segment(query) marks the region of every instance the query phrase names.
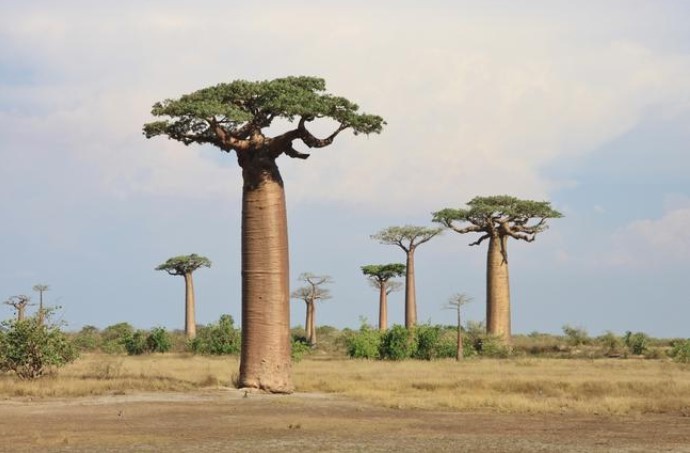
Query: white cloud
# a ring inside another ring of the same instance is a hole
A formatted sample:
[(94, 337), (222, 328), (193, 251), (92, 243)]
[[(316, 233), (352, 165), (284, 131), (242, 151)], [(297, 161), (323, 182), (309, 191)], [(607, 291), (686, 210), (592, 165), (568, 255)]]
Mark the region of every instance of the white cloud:
[[(297, 73), (325, 76), (332, 91), (359, 102), (364, 111), (381, 114), (390, 123), (381, 136), (353, 137), (345, 133), (334, 147), (317, 151), (308, 162), (282, 162), (290, 197), (294, 200), (334, 200), (404, 210), (461, 204), (476, 194), (507, 193), (545, 199), (551, 189), (571, 182), (549, 179), (540, 169), (559, 156), (586, 154), (633, 127), (650, 105), (671, 111), (690, 98), (690, 58), (652, 51), (632, 36), (613, 39), (608, 34), (597, 40), (585, 15), (570, 23), (567, 17), (525, 16), (520, 22), (438, 3), (422, 9), (401, 2), (393, 15), (388, 4), (357, 4), (353, 7), (272, 4), (270, 8), (209, 2), (214, 8), (200, 8), (173, 1), (164, 10), (154, 4), (122, 2), (121, 6), (94, 7), (84, 2), (67, 2), (78, 9), (46, 3), (43, 7), (11, 10), (0, 21), (10, 48), (22, 50), (28, 66), (40, 74), (38, 86), (0, 91), (1, 99), (30, 110), (28, 121), (39, 122), (47, 128), (29, 138), (28, 146), (47, 146), (57, 135), (66, 148), (99, 172), (103, 190), (120, 195), (177, 191), (201, 197), (222, 193), (237, 173), (200, 156), (198, 151), (161, 140), (145, 141), (139, 131), (153, 102), (217, 82), (238, 78), (267, 78)], [(599, 31), (617, 26), (607, 21)]]

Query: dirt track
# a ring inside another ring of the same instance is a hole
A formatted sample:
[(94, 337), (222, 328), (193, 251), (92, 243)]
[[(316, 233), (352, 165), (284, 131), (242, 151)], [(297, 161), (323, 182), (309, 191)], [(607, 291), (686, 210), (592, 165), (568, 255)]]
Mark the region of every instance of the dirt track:
[(467, 413), (389, 409), (370, 406), (325, 395), (299, 394), (284, 396), (249, 394), (235, 390), (214, 390), (184, 394), (155, 393), (40, 401), (7, 400), (0, 403), (0, 451), (131, 452), (173, 451), (190, 452), (235, 451), (239, 452), (292, 451), (306, 452), (345, 451), (378, 452), (448, 451), (533, 452), (638, 452), (661, 451), (690, 452), (690, 418), (680, 416), (649, 416), (620, 419), (601, 417)]

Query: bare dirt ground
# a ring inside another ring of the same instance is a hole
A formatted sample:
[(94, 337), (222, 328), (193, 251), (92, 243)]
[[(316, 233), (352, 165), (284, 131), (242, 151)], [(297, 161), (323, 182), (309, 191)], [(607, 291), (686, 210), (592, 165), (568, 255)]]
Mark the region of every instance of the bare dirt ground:
[(45, 452), (213, 452), (263, 452), (267, 451), (296, 452), (475, 452), (690, 452), (690, 417), (668, 415), (613, 418), (601, 416), (539, 415), (446, 412), (381, 408), (322, 394), (296, 394), (285, 396), (274, 396), (225, 389), (188, 393), (150, 393), (33, 401), (17, 398), (0, 401), (0, 452), (38, 451)]

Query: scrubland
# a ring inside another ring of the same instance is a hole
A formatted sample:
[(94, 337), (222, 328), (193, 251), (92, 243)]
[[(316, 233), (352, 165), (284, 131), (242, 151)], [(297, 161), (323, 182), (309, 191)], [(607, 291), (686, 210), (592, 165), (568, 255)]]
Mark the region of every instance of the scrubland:
[[(510, 413), (553, 413), (614, 415), (671, 414), (690, 416), (690, 366), (665, 360), (619, 359), (575, 359), (521, 358), (499, 359), (476, 358), (459, 362), (448, 360), (423, 361), (409, 360), (399, 362), (358, 360), (314, 355), (294, 364), (294, 381), (297, 392), (338, 394), (351, 399), (391, 408), (467, 411), (488, 411)], [(32, 398), (71, 397), (157, 391), (183, 392), (200, 389), (233, 387), (239, 361), (233, 356), (212, 357), (187, 354), (154, 354), (135, 356), (89, 353), (53, 374), (34, 381), (21, 381), (10, 375), (0, 376), (0, 398)]]

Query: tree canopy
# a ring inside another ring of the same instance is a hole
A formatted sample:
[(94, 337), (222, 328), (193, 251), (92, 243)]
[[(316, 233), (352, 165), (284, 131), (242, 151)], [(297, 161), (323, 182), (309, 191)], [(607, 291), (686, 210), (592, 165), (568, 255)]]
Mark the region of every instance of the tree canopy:
[(406, 225), (404, 226), (391, 226), (371, 236), (371, 238), (377, 240), (383, 244), (396, 245), (408, 252), (420, 245), (430, 240), (434, 237), (442, 232), (442, 228), (423, 227), (419, 226)]
[(155, 270), (161, 271), (165, 271), (171, 275), (183, 276), (196, 270), (201, 267), (211, 267), (212, 263), (208, 258), (194, 254), (178, 256), (169, 259), (164, 263), (156, 267)]
[[(301, 76), (262, 81), (250, 81), (238, 80), (209, 87), (182, 96), (178, 99), (170, 99), (154, 104), (151, 112), (154, 116), (170, 118), (145, 124), (143, 130), (147, 138), (163, 135), (186, 144), (205, 143), (214, 145), (225, 151), (251, 151), (268, 144), (256, 138), (264, 138), (262, 130), (271, 126), (276, 119), (282, 119), (292, 123), (297, 120), (297, 126), (273, 138), (274, 158), (284, 153), (291, 157), (304, 158), (309, 156), (295, 150), (292, 146), (293, 141), (300, 140), (311, 149), (328, 146), (341, 131), (351, 128), (355, 134), (379, 133), (385, 123), (380, 116), (358, 113), (359, 106), (344, 98), (326, 93), (325, 81), (321, 78)], [(319, 118), (328, 118), (338, 123), (336, 130), (325, 139), (318, 139), (306, 128), (305, 124)]]
[(406, 265), (400, 263), (389, 263), (391, 264), (369, 265), (361, 266), (361, 270), (366, 277), (377, 282), (386, 282), (392, 278), (399, 277), (405, 274)]
[[(467, 204), (468, 208), (462, 209), (444, 209), (433, 213), (433, 220), (459, 233), (478, 232), (484, 233), (479, 239), (469, 245), (477, 245), (494, 235), (507, 236), (517, 239), (532, 242), (537, 234), (547, 229), (546, 219), (559, 218), (563, 215), (552, 208), (550, 202), (542, 201), (522, 200), (512, 196), (500, 195), (501, 196), (475, 197)], [(465, 226), (457, 226), (457, 222), (469, 224)]]

